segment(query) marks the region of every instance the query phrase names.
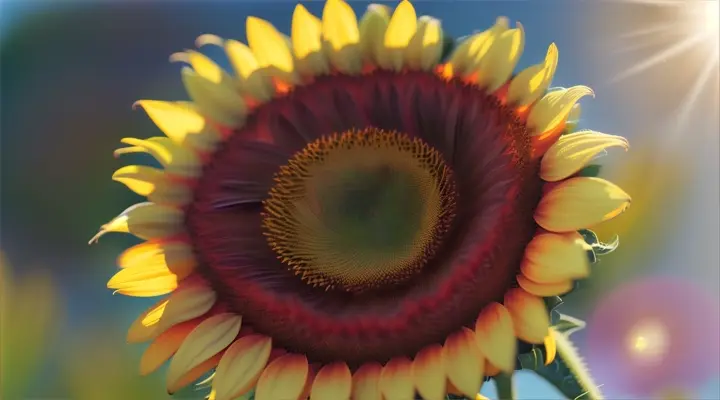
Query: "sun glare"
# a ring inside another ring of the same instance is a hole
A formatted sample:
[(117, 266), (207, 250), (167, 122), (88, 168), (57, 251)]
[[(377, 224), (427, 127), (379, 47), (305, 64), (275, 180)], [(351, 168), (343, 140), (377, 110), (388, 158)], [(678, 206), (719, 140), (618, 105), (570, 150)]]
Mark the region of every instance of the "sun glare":
[(627, 50), (656, 49), (653, 53), (635, 60), (611, 79), (612, 83), (619, 83), (651, 71), (662, 71), (663, 80), (674, 81), (680, 76), (692, 77), (692, 82), (678, 98), (675, 120), (680, 127), (686, 122), (694, 107), (701, 102), (717, 101), (717, 84), (720, 55), (720, 0), (622, 0), (623, 3), (646, 7), (660, 17), (642, 24), (620, 34), (619, 38)]
[(666, 327), (659, 321), (652, 319), (639, 321), (630, 331), (627, 337), (627, 348), (631, 358), (640, 363), (647, 364), (645, 363), (653, 364), (661, 361), (667, 351), (669, 339)]

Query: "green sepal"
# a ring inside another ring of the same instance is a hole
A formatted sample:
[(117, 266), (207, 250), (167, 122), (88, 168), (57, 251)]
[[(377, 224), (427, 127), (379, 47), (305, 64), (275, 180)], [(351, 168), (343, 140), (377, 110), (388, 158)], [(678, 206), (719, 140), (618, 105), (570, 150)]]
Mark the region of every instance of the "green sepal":
[(585, 328), (586, 324), (585, 322), (579, 319), (562, 313), (558, 313), (559, 317), (558, 321), (553, 323), (553, 329), (564, 335), (569, 336), (572, 334)]

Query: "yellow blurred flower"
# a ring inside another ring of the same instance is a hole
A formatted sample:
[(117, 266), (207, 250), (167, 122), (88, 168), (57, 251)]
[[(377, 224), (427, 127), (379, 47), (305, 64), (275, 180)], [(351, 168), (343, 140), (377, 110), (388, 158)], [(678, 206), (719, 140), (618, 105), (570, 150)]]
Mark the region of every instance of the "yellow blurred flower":
[(60, 319), (59, 314), (62, 310), (59, 296), (49, 273), (36, 271), (19, 279), (15, 279), (6, 264), (4, 256), (0, 251), (0, 366), (0, 398), (11, 400), (26, 398), (28, 390), (43, 363), (57, 324)]

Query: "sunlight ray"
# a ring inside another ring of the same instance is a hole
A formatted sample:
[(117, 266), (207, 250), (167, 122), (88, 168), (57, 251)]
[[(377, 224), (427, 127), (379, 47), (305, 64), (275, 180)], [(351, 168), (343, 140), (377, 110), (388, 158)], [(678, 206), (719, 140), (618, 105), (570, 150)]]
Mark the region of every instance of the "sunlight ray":
[(704, 39), (703, 35), (695, 35), (681, 41), (651, 57), (650, 57), (615, 76), (610, 82), (612, 83), (616, 83), (646, 70), (658, 64), (687, 50), (695, 44)]
[(681, 107), (678, 111), (677, 118), (677, 126), (680, 127), (687, 121), (693, 108), (699, 100), (703, 90), (707, 89), (712, 78), (712, 73), (717, 72), (718, 68), (717, 63), (713, 61), (714, 55), (710, 55), (699, 75), (697, 77), (692, 87), (681, 103)]

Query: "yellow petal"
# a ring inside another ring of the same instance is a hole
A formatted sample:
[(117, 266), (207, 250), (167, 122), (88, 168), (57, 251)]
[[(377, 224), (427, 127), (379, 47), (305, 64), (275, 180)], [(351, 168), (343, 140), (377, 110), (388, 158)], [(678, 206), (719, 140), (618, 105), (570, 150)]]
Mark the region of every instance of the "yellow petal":
[(214, 149), (216, 145), (220, 140), (220, 135), (206, 123), (205, 119), (191, 102), (172, 102), (149, 100), (141, 100), (136, 102), (134, 106), (138, 106), (142, 107), (150, 118), (161, 131), (170, 139), (174, 142), (182, 146), (188, 146), (203, 151), (210, 151)]
[(602, 179), (593, 177), (578, 177), (569, 179), (560, 183), (545, 194), (539, 203), (535, 213), (535, 220), (544, 229), (555, 232), (568, 232), (589, 227), (613, 218), (623, 212), (629, 207), (631, 200), (630, 196), (617, 186), (612, 183)]
[(246, 30), (249, 47), (251, 48), (261, 68), (267, 68), (272, 76), (275, 76), (287, 83), (294, 83), (296, 79), (294, 72), (294, 63), (292, 53), (288, 45), (287, 38), (283, 35), (269, 22), (255, 17), (248, 17), (246, 23)]
[(501, 372), (500, 369), (495, 366), (487, 360), (485, 362), (485, 375), (491, 377), (498, 375)]
[(351, 6), (342, 0), (327, 0), (323, 9), (322, 24), (322, 30), (324, 45), (324, 50), (332, 65), (341, 72), (349, 74), (355, 74), (360, 73), (362, 68), (361, 55), (359, 46), (360, 40), (360, 33), (358, 27), (356, 16)]
[(168, 392), (173, 393), (182, 387), (180, 379), (189, 371), (221, 352), (234, 341), (240, 330), (242, 317), (229, 313), (215, 315), (202, 321), (187, 337), (180, 346), (170, 363), (166, 380)]
[(160, 181), (164, 181), (165, 179), (163, 171), (155, 168), (145, 166), (129, 165), (118, 170), (113, 174), (112, 179), (116, 181), (124, 184), (131, 190), (141, 196), (147, 196), (155, 191)]
[[(174, 387), (179, 389), (187, 386), (195, 382), (218, 365), (219, 362), (223, 355), (223, 353), (221, 352), (202, 362), (186, 372), (181, 376), (177, 380), (174, 384)], [(172, 395), (174, 392), (168, 389), (168, 393)]]
[(584, 278), (589, 275), (590, 267), (587, 252), (591, 247), (584, 241), (582, 236), (574, 231), (563, 234), (544, 233), (535, 236), (526, 247), (524, 259), (521, 264), (521, 270), (524, 276), (530, 280), (542, 284), (548, 284)]
[(305, 385), (309, 368), (307, 360), (304, 355), (294, 354), (285, 354), (271, 362), (262, 373), (258, 382), (255, 395), (256, 400), (296, 399), (301, 395)]
[(144, 376), (149, 374), (156, 370), (172, 356), (178, 349), (182, 343), (192, 331), (198, 325), (199, 321), (189, 321), (173, 327), (158, 336), (149, 346), (142, 355), (140, 362), (140, 374)]
[(272, 98), (274, 91), (269, 75), (262, 69), (251, 49), (243, 43), (233, 40), (226, 40), (224, 44), (225, 51), (231, 64), (237, 75), (240, 93), (251, 97), (257, 101), (264, 102)]
[(558, 48), (553, 42), (548, 49), (544, 62), (529, 67), (519, 73), (510, 83), (507, 96), (508, 103), (518, 106), (523, 106), (531, 104), (541, 97), (549, 87), (551, 83), (556, 70), (558, 59)]
[(480, 390), (484, 373), (484, 359), (476, 341), (474, 332), (466, 328), (462, 328), (460, 331), (453, 334), (448, 337), (443, 347), (443, 356), (445, 360), (448, 379), (453, 385), (458, 390), (467, 397), (471, 398), (477, 394)]
[(554, 361), (557, 353), (557, 347), (554, 334), (552, 328), (550, 328), (548, 333), (544, 340), (545, 354), (545, 360), (544, 365), (550, 365)]
[(136, 204), (128, 208), (108, 223), (102, 226), (99, 232), (89, 242), (94, 243), (103, 235), (109, 232), (130, 233), (142, 239), (159, 238), (165, 237), (180, 232), (182, 228), (183, 215), (182, 211), (171, 207), (157, 205), (153, 203), (146, 202)]
[(525, 39), (523, 27), (520, 23), (517, 23), (517, 28), (502, 32), (492, 44), (479, 66), (477, 84), (481, 87), (485, 87), (488, 92), (493, 92), (506, 83), (512, 74), (523, 52)]
[(199, 112), (208, 118), (218, 123), (228, 127), (239, 127), (244, 123), (246, 114), (246, 107), (244, 102), (240, 95), (232, 88), (222, 85), (214, 83), (202, 77), (190, 68), (187, 67), (182, 69), (182, 81), (190, 97), (195, 103)]
[(594, 96), (593, 92), (589, 87), (583, 86), (575, 86), (568, 89), (562, 89), (549, 92), (542, 97), (532, 108), (528, 116), (528, 127), (534, 131), (534, 135), (542, 135), (551, 132), (560, 127), (567, 121), (570, 112), (575, 104), (583, 97), (589, 95)]
[(213, 83), (232, 87), (232, 78), (224, 70), (208, 57), (196, 51), (188, 50), (187, 51), (173, 54), (170, 58), (170, 62), (185, 62), (191, 65), (194, 71), (200, 76)]
[(155, 241), (147, 241), (131, 247), (122, 252), (118, 258), (117, 263), (120, 268), (126, 268), (145, 265), (149, 263), (156, 263), (156, 258), (164, 258), (167, 262), (172, 264), (189, 262), (194, 260), (192, 250), (186, 242), (178, 241), (169, 241), (157, 240)]
[(379, 60), (380, 66), (386, 69), (391, 69), (399, 72), (404, 67), (404, 55), (409, 44), (416, 32), (417, 26), (417, 18), (414, 7), (409, 1), (403, 0), (396, 8), (390, 20), (384, 36), (383, 44)]
[(613, 147), (621, 147), (627, 150), (630, 147), (628, 141), (623, 137), (591, 131), (580, 131), (574, 133), (561, 136), (548, 150), (543, 157), (541, 164), (540, 173), (541, 178), (546, 181), (553, 182), (564, 179), (574, 174), (580, 170), (597, 155), (607, 149)]
[(297, 4), (293, 14), (291, 31), (292, 45), (295, 57), (295, 65), (299, 74), (305, 76), (314, 76), (327, 73), (329, 72), (328, 62), (322, 50), (322, 25), (321, 21), (309, 12), (302, 4)]
[(384, 42), (385, 33), (390, 19), (390, 11), (389, 7), (379, 4), (371, 4), (361, 19), (359, 27), (360, 39), (360, 49), (364, 61), (368, 63), (378, 64), (378, 58), (381, 53)]
[(127, 340), (131, 343), (143, 342), (154, 338), (174, 325), (199, 317), (208, 312), (215, 302), (216, 298), (215, 292), (207, 286), (200, 284), (179, 286), (169, 297), (150, 308), (134, 321), (128, 332)]
[(499, 37), (504, 32), (508, 29), (509, 20), (504, 17), (499, 17), (496, 21), (495, 25), (486, 31), (473, 35), (461, 42), (453, 52), (448, 62), (454, 72), (459, 75), (468, 75), (475, 72), (493, 44)]
[(377, 363), (365, 363), (353, 374), (352, 381), (352, 400), (382, 400), (382, 395), (380, 389), (380, 379), (382, 371), (382, 366)]
[(443, 347), (437, 344), (433, 344), (422, 349), (415, 357), (412, 364), (412, 374), (414, 383), (417, 390), (424, 400), (445, 400), (446, 388), (446, 370), (445, 359), (443, 355)]
[(114, 151), (116, 157), (124, 154), (141, 153), (151, 154), (165, 169), (165, 171), (171, 174), (190, 177), (197, 177), (201, 172), (201, 166), (200, 161), (196, 154), (189, 148), (179, 145), (166, 137), (153, 137), (148, 139), (126, 138), (121, 139), (121, 143), (129, 145), (130, 147), (121, 148)]
[(350, 399), (352, 384), (352, 377), (351, 372), (346, 363), (334, 363), (323, 366), (318, 372), (312, 385), (310, 396), (310, 400), (331, 400)]
[(496, 303), (491, 303), (483, 309), (478, 318), (476, 324), (476, 341), (481, 352), (486, 358), (491, 363), (502, 371), (506, 372), (510, 372), (514, 370), (517, 351), (517, 343), (513, 328), (512, 319), (506, 308), (500, 304)]
[(431, 17), (423, 16), (418, 19), (417, 31), (408, 45), (405, 55), (406, 64), (410, 69), (421, 70), (431, 70), (438, 64), (441, 58), (443, 50), (443, 32), (440, 21)]
[(579, 123), (581, 115), (582, 109), (580, 104), (575, 104), (569, 113), (565, 127), (568, 132), (574, 132), (577, 127)]
[(405, 400), (412, 399), (414, 394), (414, 388), (412, 376), (412, 364), (410, 360), (404, 357), (397, 357), (392, 359), (383, 367), (379, 382), (379, 386), (385, 400)]
[(257, 383), (267, 364), (272, 348), (272, 342), (269, 337), (261, 335), (249, 335), (239, 339), (227, 349), (217, 368), (213, 383), (213, 387), (216, 393), (216, 400), (232, 400), (249, 392)]
[(537, 283), (520, 274), (516, 278), (519, 286), (529, 293), (537, 296), (544, 297), (559, 296), (567, 293), (571, 291), (573, 287), (573, 280), (568, 280), (552, 283)]
[(112, 176), (113, 180), (124, 184), (132, 191), (142, 196), (146, 196), (154, 203), (163, 205), (180, 206), (190, 203), (191, 198), (190, 188), (186, 185), (175, 183), (168, 180), (164, 172), (156, 168), (135, 165), (131, 165), (118, 169)]
[(189, 276), (192, 272), (192, 268), (172, 270), (164, 263), (155, 263), (155, 264), (131, 267), (122, 269), (118, 272), (108, 281), (107, 286), (109, 289), (113, 289), (118, 293), (129, 296), (138, 297), (151, 297), (160, 296), (171, 292), (177, 288), (179, 281)]
[(547, 334), (550, 325), (549, 316), (545, 304), (541, 298), (528, 293), (520, 288), (512, 288), (505, 295), (504, 304), (512, 318), (515, 335), (519, 338), (529, 343), (538, 344), (542, 344)]

